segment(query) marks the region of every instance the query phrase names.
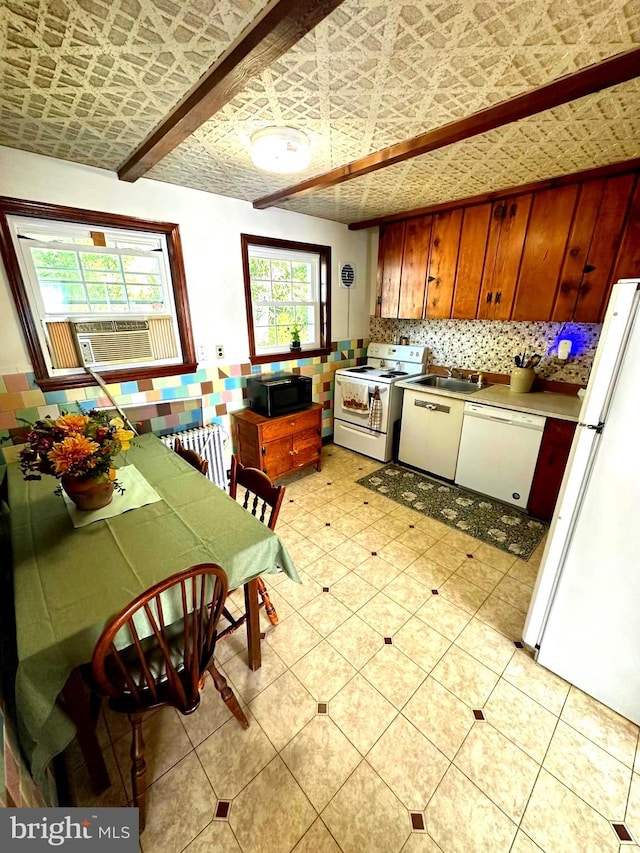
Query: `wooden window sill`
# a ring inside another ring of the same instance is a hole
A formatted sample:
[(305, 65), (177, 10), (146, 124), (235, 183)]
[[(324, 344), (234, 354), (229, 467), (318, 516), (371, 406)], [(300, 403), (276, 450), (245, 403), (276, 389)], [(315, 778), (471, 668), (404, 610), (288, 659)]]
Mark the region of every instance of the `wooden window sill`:
[[(138, 368), (134, 366), (114, 371), (96, 371), (107, 385), (131, 381), (147, 380), (162, 377), (176, 375), (182, 375), (197, 372), (198, 366), (196, 362), (180, 363), (155, 367)], [(35, 378), (36, 384), (45, 392), (71, 389), (75, 388), (93, 386), (99, 388), (90, 374), (75, 374), (67, 376)], [(104, 396), (104, 392), (100, 389), (99, 396)]]
[(316, 357), (328, 354), (333, 351), (333, 347), (322, 347), (313, 349), (304, 349), (294, 352), (289, 350), (278, 353), (263, 354), (257, 355), (252, 355), (248, 358), (251, 364), (263, 364), (282, 361), (304, 358)]

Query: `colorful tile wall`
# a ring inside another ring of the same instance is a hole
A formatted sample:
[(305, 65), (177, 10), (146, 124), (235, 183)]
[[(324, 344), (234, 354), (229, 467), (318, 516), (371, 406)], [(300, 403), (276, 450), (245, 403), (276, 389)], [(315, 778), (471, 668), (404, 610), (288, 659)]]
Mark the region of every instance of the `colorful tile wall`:
[[(335, 369), (363, 362), (366, 355), (367, 339), (352, 339), (335, 342), (331, 353), (320, 357), (304, 358), (261, 365), (241, 364), (204, 368), (193, 374), (114, 384), (108, 388), (120, 406), (134, 406), (130, 413), (131, 418), (142, 425), (140, 431), (151, 431), (161, 434), (202, 423), (218, 423), (230, 430), (230, 413), (246, 405), (246, 378), (255, 373), (292, 372), (312, 376), (313, 400), (323, 404), (322, 437), (330, 436), (333, 431), (333, 391)], [(33, 373), (7, 375), (0, 377), (0, 442), (5, 445), (22, 443), (26, 423), (48, 416), (55, 417), (63, 410), (75, 408), (77, 403), (84, 409), (111, 405), (99, 388), (92, 387), (43, 393), (35, 384)], [(0, 462), (4, 461), (0, 446)]]

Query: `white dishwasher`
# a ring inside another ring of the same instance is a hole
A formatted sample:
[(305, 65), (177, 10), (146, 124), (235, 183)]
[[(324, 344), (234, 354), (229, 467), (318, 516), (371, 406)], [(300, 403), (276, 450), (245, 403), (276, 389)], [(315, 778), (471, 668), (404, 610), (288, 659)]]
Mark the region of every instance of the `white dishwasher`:
[(399, 450), (399, 461), (419, 469), (451, 480), (454, 478), (464, 410), (463, 400), (440, 395), (405, 389), (404, 393)]
[(457, 484), (526, 509), (546, 419), (543, 417), (485, 405), (467, 402), (464, 408), (464, 416), (455, 479)]

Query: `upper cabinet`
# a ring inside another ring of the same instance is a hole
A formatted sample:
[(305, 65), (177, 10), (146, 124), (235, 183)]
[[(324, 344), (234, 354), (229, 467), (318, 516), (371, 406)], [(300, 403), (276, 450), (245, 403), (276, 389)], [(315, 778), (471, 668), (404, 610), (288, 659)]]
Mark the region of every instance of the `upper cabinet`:
[(524, 243), (511, 316), (511, 320), (548, 320), (551, 315), (578, 194), (578, 184), (536, 193), (533, 198), (529, 220), (524, 235)]
[(640, 179), (637, 171), (533, 190), (493, 201), (469, 204), (381, 227), (376, 316), (399, 318), (438, 318), (503, 320), (601, 322), (612, 284), (619, 278), (640, 277)]
[(510, 317), (532, 200), (532, 194), (527, 194), (495, 202), (492, 207), (491, 222), (488, 236), (482, 285), (477, 314), (477, 319), (508, 320)]
[(405, 222), (399, 222), (380, 229), (380, 236), (378, 260), (378, 292), (376, 310), (376, 316), (389, 317), (397, 317), (404, 246)]
[(463, 209), (459, 209), (434, 214), (431, 238), (429, 263), (427, 273), (427, 295), (425, 315), (427, 319), (436, 319), (449, 318), (451, 314), (458, 257)]
[(561, 273), (551, 317), (555, 321), (591, 322), (594, 317), (599, 318), (606, 305), (609, 289), (618, 276), (614, 278), (613, 267), (625, 229), (625, 220), (635, 179), (633, 173), (608, 179), (590, 181), (582, 184)]
[(432, 227), (432, 217), (425, 217), (407, 221), (406, 225), (398, 307), (396, 317), (422, 319), (424, 310), (427, 274)]
[(463, 213), (456, 272), (455, 286), (451, 314), (453, 319), (467, 319), (476, 317), (483, 276), (492, 211), (492, 204), (486, 203), (464, 208)]

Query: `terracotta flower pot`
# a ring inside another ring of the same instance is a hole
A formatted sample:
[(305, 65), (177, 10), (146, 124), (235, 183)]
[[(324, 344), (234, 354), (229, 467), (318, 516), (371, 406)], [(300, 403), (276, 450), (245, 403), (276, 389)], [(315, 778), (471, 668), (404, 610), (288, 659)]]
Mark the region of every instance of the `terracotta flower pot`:
[(113, 480), (108, 478), (82, 480), (64, 475), (61, 479), (61, 486), (79, 510), (90, 511), (100, 509), (110, 504), (113, 498), (114, 486)]

